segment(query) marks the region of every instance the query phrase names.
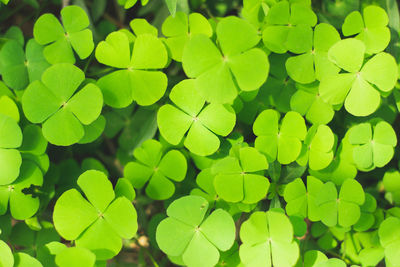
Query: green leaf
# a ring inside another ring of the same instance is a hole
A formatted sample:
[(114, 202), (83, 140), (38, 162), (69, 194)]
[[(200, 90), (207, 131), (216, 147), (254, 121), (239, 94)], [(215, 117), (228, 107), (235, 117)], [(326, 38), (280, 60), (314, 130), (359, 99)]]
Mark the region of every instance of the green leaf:
[(78, 191), (74, 189), (70, 189), (62, 194), (62, 196), (58, 199), (54, 208), (53, 220), (56, 229), (62, 237), (68, 240), (72, 240), (77, 239), (82, 232), (97, 219), (98, 215), (94, 207), (90, 205), (90, 203), (85, 200)]
[(47, 13), (41, 16), (35, 23), (33, 33), (36, 41), (42, 45), (47, 45), (44, 49), (43, 53), (47, 61), (52, 64), (61, 63), (75, 63), (75, 57), (72, 50), (72, 47), (78, 55), (80, 59), (85, 59), (91, 54), (94, 48), (93, 38), (91, 30), (87, 29), (89, 25), (89, 20), (85, 11), (80, 7), (72, 5), (66, 7), (61, 10), (61, 16), (63, 23), (63, 27), (53, 14)]
[(254, 148), (248, 147), (244, 147), (239, 150), (239, 158), (229, 156), (218, 161), (212, 166), (212, 174), (215, 175), (214, 184), (215, 190), (219, 197), (229, 202), (242, 202), (246, 204), (253, 204), (265, 197), (268, 191), (270, 184), (268, 179), (256, 172), (264, 170), (268, 168), (268, 164), (264, 155), (263, 155)]
[(338, 197), (337, 192), (335, 185), (331, 182), (325, 183), (321, 188), (316, 198), (316, 202), (319, 207), (322, 222), (329, 227), (337, 226), (337, 222), (341, 226), (348, 227), (357, 223), (361, 215), (360, 210), (360, 206), (365, 202), (365, 195), (362, 187), (356, 180), (348, 179), (342, 185)]
[(172, 16), (175, 16), (176, 12), (177, 4), (177, 0), (165, 0), (167, 6), (169, 11)]
[(307, 131), (304, 119), (296, 112), (291, 111), (287, 113), (283, 119), (280, 128), (278, 128), (279, 116), (277, 112), (273, 110), (263, 110), (256, 119), (253, 126), (253, 131), (257, 137), (255, 141), (255, 147), (267, 156), (268, 161), (271, 162), (277, 159), (282, 164), (288, 164), (296, 160), (300, 154), (302, 143), (301, 141), (304, 140)]
[(242, 224), (240, 231), (240, 238), (242, 241), (239, 252), (242, 263), (246, 266), (294, 266), (299, 257), (299, 249), (298, 245), (293, 239), (293, 228), (289, 219), (282, 213), (274, 211), (269, 211), (267, 212), (254, 212), (247, 221)]
[[(219, 259), (219, 250), (225, 251), (233, 246), (235, 235), (235, 227), (233, 219), (226, 211), (219, 209), (212, 212), (208, 217), (203, 220), (208, 207), (208, 202), (204, 198), (197, 196), (187, 196), (176, 200), (168, 207), (167, 214), (169, 217), (160, 222), (157, 228), (156, 235), (156, 239), (159, 246), (162, 251), (171, 256), (181, 256), (184, 263), (190, 266), (215, 266)], [(203, 255), (208, 255), (207, 259), (204, 259)]]
[(363, 41), (366, 47), (366, 53), (371, 54), (382, 52), (388, 46), (390, 39), (390, 31), (387, 26), (389, 22), (389, 18), (384, 9), (378, 6), (374, 5), (368, 5), (363, 10), (363, 17), (358, 11), (354, 11), (347, 16), (342, 27), (343, 34), (346, 36), (349, 36), (357, 34), (355, 38)]
[(4, 241), (0, 240), (0, 254), (1, 258), (0, 260), (0, 264), (5, 267), (13, 267), (14, 265), (14, 258), (11, 250), (8, 246)]
[(90, 267), (94, 266), (96, 258), (95, 255), (88, 250), (84, 248), (78, 247), (71, 247), (63, 250), (56, 255), (55, 261), (57, 265), (61, 267), (74, 266), (86, 266)]
[(350, 39), (345, 39), (338, 42), (332, 46), (329, 50), (328, 54), (328, 58), (339, 67), (349, 72), (354, 73), (360, 70), (363, 63), (365, 50), (365, 45), (360, 41), (355, 39), (349, 38)]
[(34, 267), (42, 267), (42, 265), (38, 260), (27, 254), (25, 253), (19, 252), (14, 254), (14, 266), (17, 267), (31, 266)]
[(384, 247), (385, 251), (385, 260), (387, 264), (395, 265), (400, 262), (400, 258), (397, 252), (400, 245), (400, 241), (398, 238), (398, 234), (400, 231), (400, 220), (395, 217), (388, 217), (380, 224), (378, 234), (379, 232), (380, 244)]
[(320, 189), (323, 184), (320, 180), (312, 176), (307, 176), (307, 191), (303, 182), (300, 178), (295, 179), (294, 181), (286, 185), (284, 193), (284, 198), (287, 203), (286, 207), (286, 211), (289, 216), (296, 215), (302, 216), (303, 218), (307, 218), (313, 221), (319, 221), (320, 217), (318, 207), (316, 204), (316, 198)]

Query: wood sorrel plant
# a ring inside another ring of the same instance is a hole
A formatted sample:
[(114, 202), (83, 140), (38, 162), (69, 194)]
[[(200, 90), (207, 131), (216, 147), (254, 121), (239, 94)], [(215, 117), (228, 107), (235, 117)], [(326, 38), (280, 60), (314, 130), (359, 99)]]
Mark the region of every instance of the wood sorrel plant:
[(285, 267), (400, 266), (400, 172), (397, 136), (399, 129), (400, 93), (398, 83), (400, 18), (396, 1), (268, 0), (207, 1), (203, 0), (86, 0), (61, 1), (53, 0), (1, 0), (0, 19), (0, 267), (172, 266)]

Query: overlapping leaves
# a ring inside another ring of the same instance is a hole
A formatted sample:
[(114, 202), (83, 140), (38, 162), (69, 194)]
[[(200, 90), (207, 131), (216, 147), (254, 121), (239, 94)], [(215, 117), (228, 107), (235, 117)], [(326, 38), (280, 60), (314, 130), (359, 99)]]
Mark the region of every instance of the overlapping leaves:
[(125, 166), (124, 175), (132, 184), (136, 188), (141, 188), (148, 182), (146, 188), (146, 192), (148, 196), (154, 199), (161, 200), (166, 199), (172, 196), (175, 190), (175, 186), (169, 179), (178, 182), (182, 181), (185, 178), (187, 169), (187, 163), (185, 158), (182, 153), (177, 150), (170, 150), (165, 153), (161, 144), (155, 140), (151, 139), (146, 141), (138, 148), (133, 153), (137, 161), (130, 162)]
[(137, 230), (137, 216), (136, 211), (130, 200), (123, 195), (118, 195), (114, 191), (111, 183), (103, 173), (99, 171), (91, 170), (82, 174), (78, 179), (77, 183), (85, 195), (87, 200), (75, 189), (66, 190), (57, 201), (54, 210), (53, 219), (55, 227), (59, 234), (66, 240), (75, 240), (76, 246), (87, 248), (94, 252), (98, 260), (103, 260), (111, 258), (118, 254), (122, 247), (122, 243), (121, 238), (129, 239), (133, 237)]

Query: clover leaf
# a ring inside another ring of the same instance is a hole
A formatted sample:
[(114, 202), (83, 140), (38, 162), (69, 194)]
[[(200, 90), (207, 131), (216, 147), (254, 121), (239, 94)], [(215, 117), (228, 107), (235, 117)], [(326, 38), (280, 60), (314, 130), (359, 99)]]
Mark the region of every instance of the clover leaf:
[(338, 224), (344, 227), (348, 227), (357, 223), (361, 215), (360, 207), (365, 201), (365, 194), (361, 185), (355, 180), (349, 179), (344, 181), (340, 189), (339, 196), (338, 196), (336, 187), (334, 183), (328, 182), (321, 186), (316, 198), (316, 203), (319, 207), (319, 212), (323, 223), (329, 227), (335, 226)]
[(5, 185), (13, 182), (18, 176), (20, 172), (20, 167), (22, 162), (22, 158), (20, 152), (16, 149), (21, 146), (22, 142), (22, 132), (19, 126), (16, 121), (12, 118), (8, 116), (4, 115), (0, 113), (0, 170), (1, 168), (0, 177), (0, 185)]
[[(371, 114), (376, 111), (381, 102), (380, 91), (385, 92), (390, 92), (395, 85), (398, 78), (398, 68), (394, 58), (390, 54), (383, 52), (377, 54), (370, 59), (363, 65), (365, 51), (365, 47), (364, 43), (354, 38), (340, 40), (330, 48), (328, 52), (328, 59), (346, 72), (325, 76), (321, 81), (319, 89), (321, 97), (330, 104), (335, 105), (344, 103), (346, 110), (351, 114), (355, 116), (366, 116)], [(380, 90), (379, 92), (374, 86)]]
[(332, 162), (334, 155), (333, 149), (335, 144), (335, 136), (329, 126), (325, 125), (313, 125), (309, 130), (305, 139), (302, 152), (297, 161), (299, 164), (304, 165), (308, 162), (309, 166), (311, 170), (320, 170), (325, 168)]
[(40, 203), (39, 198), (33, 196), (29, 194), (25, 194), (23, 191), (31, 186), (31, 185), (40, 186), (43, 184), (43, 176), (42, 172), (36, 164), (28, 160), (24, 160), (21, 165), (20, 172), (18, 178), (14, 181), (9, 182), (8, 184), (0, 185), (0, 216), (6, 213), (9, 205), (12, 217), (18, 220), (23, 220), (29, 218), (35, 214), (39, 208)]
[(43, 53), (47, 61), (52, 64), (61, 63), (75, 63), (75, 57), (72, 48), (78, 55), (80, 59), (85, 59), (91, 54), (94, 48), (93, 38), (91, 30), (87, 28), (89, 25), (89, 19), (85, 11), (81, 7), (72, 5), (66, 7), (61, 10), (61, 17), (63, 24), (62, 26), (58, 19), (53, 14), (47, 13), (38, 18), (34, 26), (33, 32), (35, 40), (42, 45), (48, 45), (44, 48)]
[(349, 142), (348, 131), (345, 136), (341, 141), (340, 145), (335, 153), (335, 156), (330, 165), (324, 169), (316, 171), (316, 170), (309, 169), (310, 174), (325, 182), (330, 181), (337, 185), (341, 185), (345, 180), (350, 179), (354, 179), (357, 174), (357, 169), (354, 163), (353, 158), (353, 145)]
[(254, 48), (260, 41), (256, 28), (246, 21), (235, 17), (232, 16), (221, 19), (216, 28), (217, 39), (220, 49), (205, 35), (200, 34), (192, 37), (187, 43), (184, 49), (182, 59), (183, 68), (186, 74), (190, 78), (195, 78), (195, 87), (209, 103), (232, 103), (237, 96), (239, 89), (244, 92), (257, 90), (266, 80), (269, 70), (269, 63), (268, 58), (264, 51), (258, 48)]
[(16, 252), (18, 253), (14, 253), (14, 267), (23, 267), (27, 266), (32, 267), (43, 267), (41, 263), (36, 259), (30, 255), (22, 252)]
[(369, 230), (374, 224), (375, 222), (375, 217), (373, 213), (374, 213), (377, 207), (377, 203), (375, 198), (370, 194), (369, 193), (365, 193), (365, 200), (364, 204), (360, 207), (361, 213), (360, 219), (358, 221), (353, 227), (355, 230), (360, 232)]
[(213, 174), (215, 174), (214, 184), (215, 190), (219, 197), (229, 202), (242, 202), (246, 204), (251, 204), (256, 203), (265, 197), (268, 191), (270, 183), (268, 179), (263, 176), (263, 171), (268, 169), (268, 162), (264, 155), (257, 151), (257, 149), (250, 147), (244, 147), (239, 149), (239, 153), (238, 157), (230, 156), (224, 158), (218, 161), (213, 165), (211, 170)]
[(98, 260), (104, 260), (109, 259), (118, 254), (122, 247), (122, 243), (121, 238), (130, 239), (134, 236), (137, 230), (137, 216), (136, 211), (130, 200), (123, 196), (116, 197), (112, 185), (103, 172), (93, 170), (85, 172), (79, 176), (77, 183), (85, 195), (87, 200), (75, 189), (71, 189), (63, 193), (58, 199), (54, 208), (53, 219), (55, 228), (62, 237), (67, 240), (75, 240), (76, 247), (83, 247), (92, 251), (96, 256)]
[(208, 201), (202, 197), (196, 196), (186, 196), (173, 201), (167, 209), (167, 213), (168, 217), (162, 221), (157, 227), (156, 234), (157, 243), (162, 251), (168, 255), (176, 257), (180, 256), (184, 264), (188, 266), (216, 266), (220, 257), (220, 251), (226, 251), (232, 247), (235, 237), (235, 225), (233, 219), (227, 212), (222, 209), (215, 209), (209, 216), (205, 218), (206, 213), (208, 209)]
[(164, 152), (161, 144), (155, 140), (151, 139), (146, 141), (138, 148), (134, 150), (134, 155), (137, 161), (130, 162), (125, 166), (124, 173), (124, 177), (128, 179), (135, 188), (141, 188), (148, 182), (146, 188), (146, 192), (148, 196), (154, 199), (161, 200), (167, 199), (173, 195), (175, 191), (175, 186), (169, 179), (178, 182), (182, 181), (185, 178), (187, 169), (187, 163), (185, 158), (181, 152), (177, 150), (170, 150), (166, 153)]
[(313, 124), (326, 124), (330, 122), (333, 118), (335, 113), (332, 106), (323, 100), (320, 96), (318, 90), (319, 83), (314, 83), (303, 85), (296, 83), (297, 90), (290, 98), (290, 106), (292, 110), (297, 112), (304, 116), (305, 116), (306, 120)]
[(14, 265), (14, 258), (11, 250), (9, 246), (4, 241), (0, 240), (0, 266), (5, 267), (13, 267)]
[(171, 54), (171, 58), (178, 62), (182, 62), (182, 56), (184, 48), (186, 44), (193, 36), (198, 34), (202, 34), (208, 37), (211, 37), (213, 33), (213, 29), (207, 19), (202, 15), (198, 13), (191, 13), (188, 17), (188, 15), (182, 12), (178, 12), (173, 16), (169, 16), (164, 22), (162, 26), (162, 33), (167, 37), (164, 41), (169, 50)]
[(400, 172), (396, 170), (392, 169), (387, 171), (386, 171), (383, 177), (383, 185), (386, 192), (387, 192), (385, 196), (386, 198), (392, 200), (390, 201), (396, 204), (396, 205), (400, 203)]
[(294, 3), (285, 0), (275, 3), (268, 12), (266, 19), (267, 26), (265, 28), (263, 32), (263, 41), (266, 47), (273, 52), (278, 53), (284, 53), (288, 51), (295, 52), (303, 49), (310, 43), (307, 43), (307, 36), (301, 34), (313, 34), (311, 29), (317, 22), (317, 17), (309, 4), (298, 2), (300, 3)]
[(241, 15), (247, 20), (255, 26), (258, 27), (263, 26), (266, 21), (266, 15), (268, 14), (269, 10), (268, 0), (244, 0), (243, 3), (243, 7)]
[(191, 190), (191, 195), (201, 196), (209, 201), (210, 205), (213, 205), (215, 201), (219, 200), (219, 199), (215, 190), (214, 186), (214, 182), (215, 176), (212, 172), (212, 171), (211, 167), (204, 169), (200, 171), (196, 177), (196, 183), (199, 188), (195, 188)]
[(384, 121), (379, 121), (373, 126), (369, 123), (363, 123), (356, 125), (349, 129), (349, 142), (354, 146), (353, 151), (353, 159), (358, 169), (365, 171), (374, 169), (376, 167), (383, 167), (391, 160), (394, 154), (394, 148), (397, 143), (397, 139), (396, 134), (391, 125)]
[(261, 152), (265, 154), (269, 162), (273, 162), (276, 158), (280, 164), (288, 164), (296, 160), (300, 154), (302, 146), (302, 141), (306, 138), (307, 130), (304, 119), (299, 113), (292, 111), (286, 113), (279, 126), (280, 115), (277, 111), (270, 109), (260, 112), (253, 125), (253, 132), (257, 137), (255, 141), (255, 147)]
[(305, 46), (293, 52), (299, 55), (288, 58), (285, 65), (289, 76), (297, 82), (305, 84), (315, 81), (315, 79), (320, 80), (325, 76), (337, 74), (340, 69), (332, 62), (328, 58), (328, 51), (331, 46), (340, 40), (340, 36), (336, 29), (329, 24), (321, 23), (315, 26), (314, 32), (309, 28), (305, 26), (297, 26), (293, 31), (298, 31), (297, 35), (304, 36), (301, 38), (306, 38), (305, 42)]
[(49, 65), (43, 55), (43, 47), (37, 43), (34, 39), (30, 39), (26, 45), (26, 51), (24, 54), (23, 47), (17, 41), (13, 40), (6, 42), (2, 48), (0, 54), (1, 75), (5, 83), (13, 89), (18, 90), (25, 89), (28, 84), (36, 80), (39, 80), (43, 72)]
[(323, 184), (320, 180), (312, 176), (307, 176), (307, 190), (301, 178), (298, 178), (286, 185), (283, 196), (286, 202), (286, 211), (289, 216), (296, 215), (302, 216), (303, 218), (307, 218), (311, 221), (320, 221), (320, 216), (318, 207), (316, 203), (316, 198)]
[[(125, 9), (128, 9), (132, 7), (136, 4), (137, 0), (118, 0), (118, 4), (122, 5)], [(141, 0), (142, 7), (143, 6), (145, 6), (148, 2), (150, 0)]]
[(1, 95), (1, 92), (0, 94), (0, 113), (8, 116), (12, 118), (16, 121), (18, 122), (20, 121), (20, 117), (19, 110), (17, 105), (11, 97), (7, 95)]
[(400, 247), (400, 219), (395, 217), (388, 217), (380, 224), (378, 233), (379, 235), (380, 243), (384, 249), (385, 259), (387, 266), (397, 266), (400, 262), (400, 257), (399, 253)]
[(56, 264), (61, 267), (76, 266), (80, 266), (91, 267), (95, 266), (96, 257), (91, 251), (86, 249), (82, 247), (70, 247), (64, 249), (56, 255), (55, 260)]
[(299, 246), (293, 239), (293, 227), (288, 217), (284, 214), (278, 211), (268, 211), (266, 212), (256, 212), (252, 213), (249, 219), (242, 224), (240, 231), (240, 237), (242, 244), (239, 250), (240, 258), (245, 267), (249, 267), (264, 266), (268, 267), (273, 266), (279, 267), (288, 266), (294, 266), (299, 257)]
[[(192, 153), (202, 156), (210, 155), (217, 151), (220, 145), (220, 141), (216, 135), (226, 136), (232, 131), (236, 120), (236, 116), (232, 108), (227, 105), (212, 103), (205, 106), (205, 100), (195, 88), (196, 80), (184, 80), (179, 83), (172, 89), (169, 97), (176, 107), (169, 104), (163, 105), (159, 110), (157, 116), (157, 121), (160, 132), (163, 138), (172, 145), (178, 145), (184, 137), (184, 144)], [(185, 137), (187, 131), (187, 136)]]
[(25, 114), (28, 120), (34, 123), (43, 123), (42, 127), (44, 137), (51, 143), (56, 145), (65, 146), (71, 145), (81, 140), (85, 133), (82, 124), (89, 125), (99, 117), (103, 104), (103, 98), (100, 90), (95, 84), (89, 83), (87, 84), (75, 94), (79, 86), (84, 81), (84, 73), (80, 69), (73, 65), (66, 63), (60, 63), (50, 67), (43, 73), (41, 81), (35, 81), (28, 86), (22, 97), (22, 106)]
[(130, 47), (130, 43), (126, 34), (122, 32), (113, 32), (107, 36), (106, 41), (101, 41), (96, 48), (95, 55), (98, 61), (105, 65), (120, 69), (112, 72), (102, 77), (98, 80), (98, 84), (103, 93), (105, 102), (108, 106), (119, 108), (125, 107), (135, 101), (140, 105), (151, 105), (158, 101), (164, 94), (167, 87), (167, 78), (165, 74), (158, 70), (165, 67), (168, 61), (168, 56), (167, 51), (162, 41), (152, 34), (142, 34), (138, 35), (133, 44), (133, 48)]
[(366, 49), (366, 53), (371, 54), (382, 52), (388, 45), (390, 41), (390, 31), (388, 27), (389, 19), (387, 14), (384, 9), (378, 6), (371, 5), (363, 8), (363, 15), (358, 11), (353, 11), (346, 17), (342, 26), (342, 31), (344, 36), (351, 36), (356, 35), (355, 38), (362, 41), (365, 45)]

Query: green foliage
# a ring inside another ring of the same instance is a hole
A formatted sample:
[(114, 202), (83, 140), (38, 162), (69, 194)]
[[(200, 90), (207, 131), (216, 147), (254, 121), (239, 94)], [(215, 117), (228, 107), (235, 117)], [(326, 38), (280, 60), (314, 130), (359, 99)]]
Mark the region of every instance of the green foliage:
[(38, 0), (2, 1), (0, 9), (0, 177), (0, 267), (41, 267), (169, 266), (290, 267), (400, 266), (400, 156), (397, 139), (400, 105), (399, 61), (400, 15), (396, 1), (348, 0), (217, 0), (120, 0), (72, 1)]

